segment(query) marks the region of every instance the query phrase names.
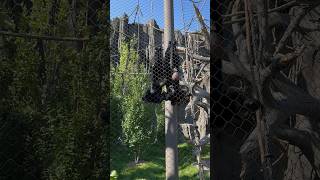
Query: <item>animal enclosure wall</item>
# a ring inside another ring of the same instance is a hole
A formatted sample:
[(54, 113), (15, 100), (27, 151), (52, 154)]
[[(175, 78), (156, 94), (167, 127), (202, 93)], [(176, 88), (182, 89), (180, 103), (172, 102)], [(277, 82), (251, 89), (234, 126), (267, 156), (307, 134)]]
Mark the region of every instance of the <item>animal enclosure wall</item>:
[(190, 0), (174, 1), (174, 22), (175, 27), (174, 38), (168, 48), (164, 48), (164, 14), (163, 1), (115, 1), (111, 2), (110, 61), (111, 59), (111, 135), (111, 176), (122, 178), (146, 178), (165, 179), (165, 113), (164, 102), (168, 101), (177, 108), (176, 118), (180, 126), (177, 127), (179, 178), (184, 179), (209, 179), (210, 146), (209, 142), (210, 80), (210, 45), (208, 36), (210, 35), (209, 16), (209, 0), (193, 4)]
[(319, 59), (318, 55), (319, 43), (319, 34), (318, 21), (314, 21), (319, 18), (319, 1), (245, 0), (222, 0), (215, 6), (214, 13), (212, 47), (211, 51), (215, 68), (213, 78), (215, 83), (213, 87), (212, 116), (212, 163), (212, 179), (267, 179), (286, 180), (319, 179), (319, 166), (317, 162), (319, 141), (318, 134), (318, 125), (320, 105), (319, 98)]

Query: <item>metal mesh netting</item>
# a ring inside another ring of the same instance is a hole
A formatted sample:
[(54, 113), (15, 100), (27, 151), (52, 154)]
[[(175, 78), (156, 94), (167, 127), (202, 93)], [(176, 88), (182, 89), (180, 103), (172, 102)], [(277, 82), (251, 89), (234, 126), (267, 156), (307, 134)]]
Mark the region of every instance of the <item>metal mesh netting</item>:
[[(211, 55), (213, 62), (212, 106), (211, 123), (213, 141), (211, 145), (212, 151), (212, 178), (217, 179), (303, 179), (309, 178), (314, 179), (318, 178), (315, 172), (318, 168), (313, 159), (318, 156), (315, 149), (305, 147), (319, 146), (319, 141), (313, 138), (313, 134), (318, 134), (318, 130), (310, 130), (319, 125), (312, 124), (317, 117), (316, 112), (320, 107), (319, 102), (318, 79), (320, 74), (315, 74), (319, 69), (317, 58), (319, 29), (313, 29), (317, 26), (313, 20), (319, 18), (319, 1), (303, 1), (259, 0), (255, 1), (249, 0), (220, 0), (215, 5), (214, 13)], [(304, 137), (301, 142), (298, 137)]]
[(0, 2), (0, 147), (0, 179), (102, 179), (108, 176), (108, 152), (106, 135), (107, 131), (107, 99), (109, 56), (107, 50), (108, 44), (105, 40), (108, 34), (106, 18), (108, 13), (107, 4), (101, 0), (87, 1), (83, 0), (59, 1), (5, 0)]
[[(174, 1), (175, 23), (174, 40), (169, 43), (168, 47), (164, 47), (164, 28), (163, 1), (126, 1), (127, 5), (123, 5), (121, 1), (111, 1), (111, 21), (112, 27), (110, 41), (111, 49), (110, 53), (112, 65), (111, 69), (112, 99), (111, 106), (116, 107), (111, 113), (111, 131), (115, 132), (111, 140), (111, 170), (121, 178), (154, 178), (165, 179), (165, 118), (164, 101), (170, 101), (172, 105), (177, 107), (176, 117), (179, 124), (177, 128), (179, 173), (179, 178), (209, 178), (209, 128), (208, 120), (209, 116), (210, 70), (210, 49), (208, 40), (200, 29), (206, 29), (207, 35), (209, 30), (208, 23), (209, 13), (209, 1), (202, 1), (195, 3), (184, 1)], [(125, 158), (121, 158), (122, 154), (130, 154)], [(203, 24), (199, 23), (199, 18), (203, 18)], [(198, 17), (196, 11), (203, 15)]]
[(249, 92), (252, 91), (251, 83), (237, 75), (225, 71), (225, 69), (232, 71), (237, 71), (233, 66), (229, 58), (228, 54), (224, 53), (225, 50), (234, 45), (232, 28), (224, 23), (229, 19), (223, 15), (230, 13), (230, 7), (233, 2), (218, 2), (214, 13), (219, 19), (214, 20), (214, 32), (213, 50), (214, 64), (213, 68), (214, 74), (212, 75), (214, 84), (213, 87), (214, 92), (212, 96), (213, 97), (212, 108), (214, 118), (212, 126), (213, 132), (218, 134), (222, 131), (230, 135), (237, 137), (241, 140), (245, 140), (252, 131), (256, 124), (254, 108), (254, 101), (251, 101)]

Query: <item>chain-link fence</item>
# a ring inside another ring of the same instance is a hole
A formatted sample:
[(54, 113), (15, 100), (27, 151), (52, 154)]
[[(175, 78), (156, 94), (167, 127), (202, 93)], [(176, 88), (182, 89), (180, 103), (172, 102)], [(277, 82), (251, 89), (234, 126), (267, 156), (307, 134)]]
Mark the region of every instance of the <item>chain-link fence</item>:
[(14, 0), (5, 0), (0, 2), (0, 147), (0, 179), (103, 179), (109, 176), (108, 169), (108, 146), (106, 137), (107, 129), (108, 81), (109, 57), (107, 49), (109, 43), (105, 40), (108, 38), (107, 21), (108, 6), (105, 1), (99, 0), (88, 1), (82, 0), (61, 1), (57, 0), (50, 1)]
[(317, 150), (309, 147), (319, 146), (319, 139), (315, 137), (318, 133), (316, 121), (319, 108), (319, 62), (317, 62), (319, 29), (316, 21), (319, 17), (319, 1), (305, 1), (259, 0), (255, 1), (249, 0), (222, 0), (217, 2), (213, 14), (212, 55), (214, 64), (212, 102), (212, 153), (212, 171), (211, 176), (216, 179), (315, 179), (319, 177), (314, 158), (318, 156)]
[(210, 157), (209, 142), (209, 117), (210, 103), (209, 99), (210, 87), (210, 63), (209, 28), (209, 1), (200, 1), (196, 3), (184, 0), (174, 2), (173, 8), (174, 12), (174, 40), (170, 41), (168, 46), (165, 46), (164, 27), (164, 1), (133, 1), (111, 1), (111, 34), (110, 38), (111, 74), (111, 135), (111, 176), (117, 176), (121, 179), (135, 179), (139, 178), (154, 179), (166, 179), (166, 173), (165, 152), (166, 148), (165, 131), (165, 113), (165, 102), (169, 102), (173, 106), (177, 108), (173, 116), (177, 117), (178, 126), (172, 130), (177, 132), (178, 156), (172, 155), (172, 159), (178, 157), (179, 179), (209, 179), (209, 161)]

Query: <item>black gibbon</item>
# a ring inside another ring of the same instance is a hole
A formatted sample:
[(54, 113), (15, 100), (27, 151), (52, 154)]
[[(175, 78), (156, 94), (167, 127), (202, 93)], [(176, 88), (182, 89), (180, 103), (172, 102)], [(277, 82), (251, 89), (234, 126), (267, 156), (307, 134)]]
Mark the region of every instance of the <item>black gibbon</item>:
[[(152, 83), (150, 88), (146, 92), (142, 99), (144, 102), (151, 103), (155, 103), (159, 104), (163, 101), (170, 100), (173, 105), (178, 104), (182, 101), (186, 100), (188, 93), (186, 90), (182, 90), (179, 84), (179, 66), (181, 62), (181, 57), (177, 54), (176, 49), (176, 43), (170, 41), (163, 60), (162, 55), (162, 48), (156, 48), (155, 55), (155, 62), (152, 68), (151, 74), (152, 76)], [(162, 89), (165, 85), (166, 88), (166, 92), (163, 92)]]

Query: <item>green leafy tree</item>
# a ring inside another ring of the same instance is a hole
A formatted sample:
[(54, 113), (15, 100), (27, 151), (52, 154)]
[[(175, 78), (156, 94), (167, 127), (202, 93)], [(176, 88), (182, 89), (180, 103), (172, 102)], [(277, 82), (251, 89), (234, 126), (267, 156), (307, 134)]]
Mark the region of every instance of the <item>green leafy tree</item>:
[(132, 72), (143, 72), (143, 66), (138, 63), (138, 55), (134, 48), (136, 43), (135, 38), (128, 43), (123, 42), (120, 51), (120, 62), (118, 67), (117, 67), (112, 85), (114, 90), (112, 94), (116, 96), (121, 98), (121, 107), (123, 114), (123, 118), (121, 122), (122, 132), (123, 141), (129, 148), (134, 155), (136, 164), (139, 160), (139, 158), (143, 152), (143, 147), (144, 147), (152, 143), (152, 138), (155, 134), (155, 127), (152, 126), (152, 119), (155, 112), (154, 106), (152, 106), (149, 104), (145, 104), (142, 100), (143, 93), (148, 85), (149, 81), (147, 76), (143, 74), (137, 74), (133, 75)]
[[(9, 142), (14, 142), (14, 146), (0, 151), (7, 159), (0, 162), (0, 166), (7, 170), (0, 174), (0, 179), (102, 179), (108, 177), (108, 147), (106, 122), (100, 118), (99, 114), (104, 100), (108, 98), (108, 82), (109, 54), (107, 50), (108, 44), (108, 31), (106, 22), (102, 19), (106, 19), (105, 9), (96, 16), (87, 16), (88, 9), (86, 1), (35, 1), (25, 0), (19, 1), (10, 0), (0, 3), (0, 30), (60, 37), (86, 37), (90, 35), (90, 40), (85, 42), (71, 42), (4, 36), (0, 36), (0, 124), (9, 122), (8, 126), (2, 126), (4, 131), (9, 132), (4, 136), (0, 135), (0, 146), (7, 146)], [(100, 29), (96, 29), (94, 34), (90, 32), (90, 28), (86, 21), (87, 17), (98, 17), (95, 22)], [(5, 167), (8, 160), (19, 165)], [(73, 8), (71, 2), (75, 2)]]

